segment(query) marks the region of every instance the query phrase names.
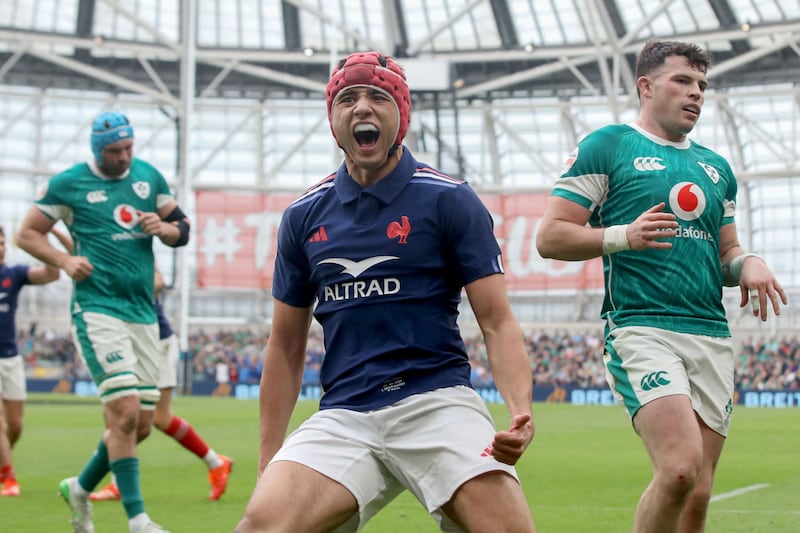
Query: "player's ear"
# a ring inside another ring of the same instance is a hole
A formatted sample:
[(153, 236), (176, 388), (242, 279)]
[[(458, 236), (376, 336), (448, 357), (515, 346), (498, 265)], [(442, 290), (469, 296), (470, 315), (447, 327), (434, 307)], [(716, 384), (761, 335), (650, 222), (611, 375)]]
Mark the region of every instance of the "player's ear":
[(652, 91), (652, 84), (650, 79), (646, 76), (640, 76), (636, 81), (636, 85), (639, 96), (649, 96)]

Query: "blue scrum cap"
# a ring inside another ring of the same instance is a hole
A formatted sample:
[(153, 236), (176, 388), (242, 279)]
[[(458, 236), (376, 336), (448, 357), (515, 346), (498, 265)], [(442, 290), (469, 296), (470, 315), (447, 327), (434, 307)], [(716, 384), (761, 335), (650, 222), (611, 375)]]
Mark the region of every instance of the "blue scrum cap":
[(96, 161), (102, 162), (102, 153), (105, 147), (118, 141), (134, 137), (134, 132), (127, 117), (121, 113), (117, 112), (103, 112), (94, 119), (92, 126), (91, 139), (91, 147)]

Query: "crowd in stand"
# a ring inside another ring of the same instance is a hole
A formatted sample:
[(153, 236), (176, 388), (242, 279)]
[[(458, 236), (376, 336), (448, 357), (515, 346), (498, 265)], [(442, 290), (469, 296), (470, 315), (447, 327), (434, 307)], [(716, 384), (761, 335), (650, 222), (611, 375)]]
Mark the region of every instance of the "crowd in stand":
[[(602, 359), (603, 347), (600, 332), (569, 333), (565, 332), (534, 332), (525, 336), (535, 385), (577, 386), (586, 388), (606, 386)], [(261, 353), (268, 336), (266, 331), (221, 331), (211, 332), (200, 330), (189, 335), (188, 359), (191, 363), (190, 379), (197, 381), (212, 380), (220, 382), (258, 384), (262, 370)], [(736, 371), (736, 387), (741, 390), (800, 390), (800, 336), (773, 339), (747, 337), (738, 347)], [(69, 337), (47, 333), (38, 333), (33, 329), (19, 333), (20, 352), (26, 359), (29, 375), (34, 376), (54, 373), (35, 372), (37, 368), (55, 370), (62, 376), (74, 379), (90, 379)], [(493, 386), (493, 381), (487, 358), (486, 347), (480, 335), (465, 340), (472, 372), (472, 381), (475, 386)], [(317, 384), (324, 352), (322, 337), (313, 331), (308, 344), (304, 382)]]

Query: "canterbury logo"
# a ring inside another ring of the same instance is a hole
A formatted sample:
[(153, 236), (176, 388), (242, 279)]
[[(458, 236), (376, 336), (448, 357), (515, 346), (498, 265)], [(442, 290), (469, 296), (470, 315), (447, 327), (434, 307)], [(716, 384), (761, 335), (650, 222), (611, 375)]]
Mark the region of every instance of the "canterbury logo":
[(662, 159), (657, 157), (638, 157), (634, 159), (633, 165), (637, 170), (642, 171), (651, 171), (662, 170), (666, 168), (666, 166), (662, 164)]
[(355, 261), (344, 258), (330, 258), (322, 260), (317, 264), (335, 264), (343, 267), (342, 273), (348, 274), (354, 278), (356, 278), (368, 269), (383, 262), (399, 259), (397, 256), (375, 256), (359, 261)]
[(116, 352), (111, 352), (107, 354), (106, 354), (105, 358), (106, 362), (110, 364), (113, 363), (118, 362), (123, 360), (123, 356), (122, 355), (119, 351), (114, 351)]
[(667, 385), (672, 382), (665, 377), (669, 373), (666, 371), (658, 371), (645, 375), (641, 380), (640, 385), (643, 390), (648, 391), (659, 387)]
[(106, 192), (107, 191), (99, 190), (97, 191), (92, 191), (87, 194), (86, 199), (88, 203), (92, 204), (109, 201)]

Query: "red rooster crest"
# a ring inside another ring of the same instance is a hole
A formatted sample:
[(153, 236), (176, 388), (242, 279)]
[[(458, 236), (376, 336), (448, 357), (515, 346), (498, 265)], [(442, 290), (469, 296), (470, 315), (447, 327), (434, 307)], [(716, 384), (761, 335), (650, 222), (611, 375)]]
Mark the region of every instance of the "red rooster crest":
[(401, 222), (393, 221), (387, 226), (386, 234), (391, 239), (399, 238), (398, 244), (407, 244), (407, 238), (411, 230), (411, 226), (407, 216), (403, 215), (401, 218)]

